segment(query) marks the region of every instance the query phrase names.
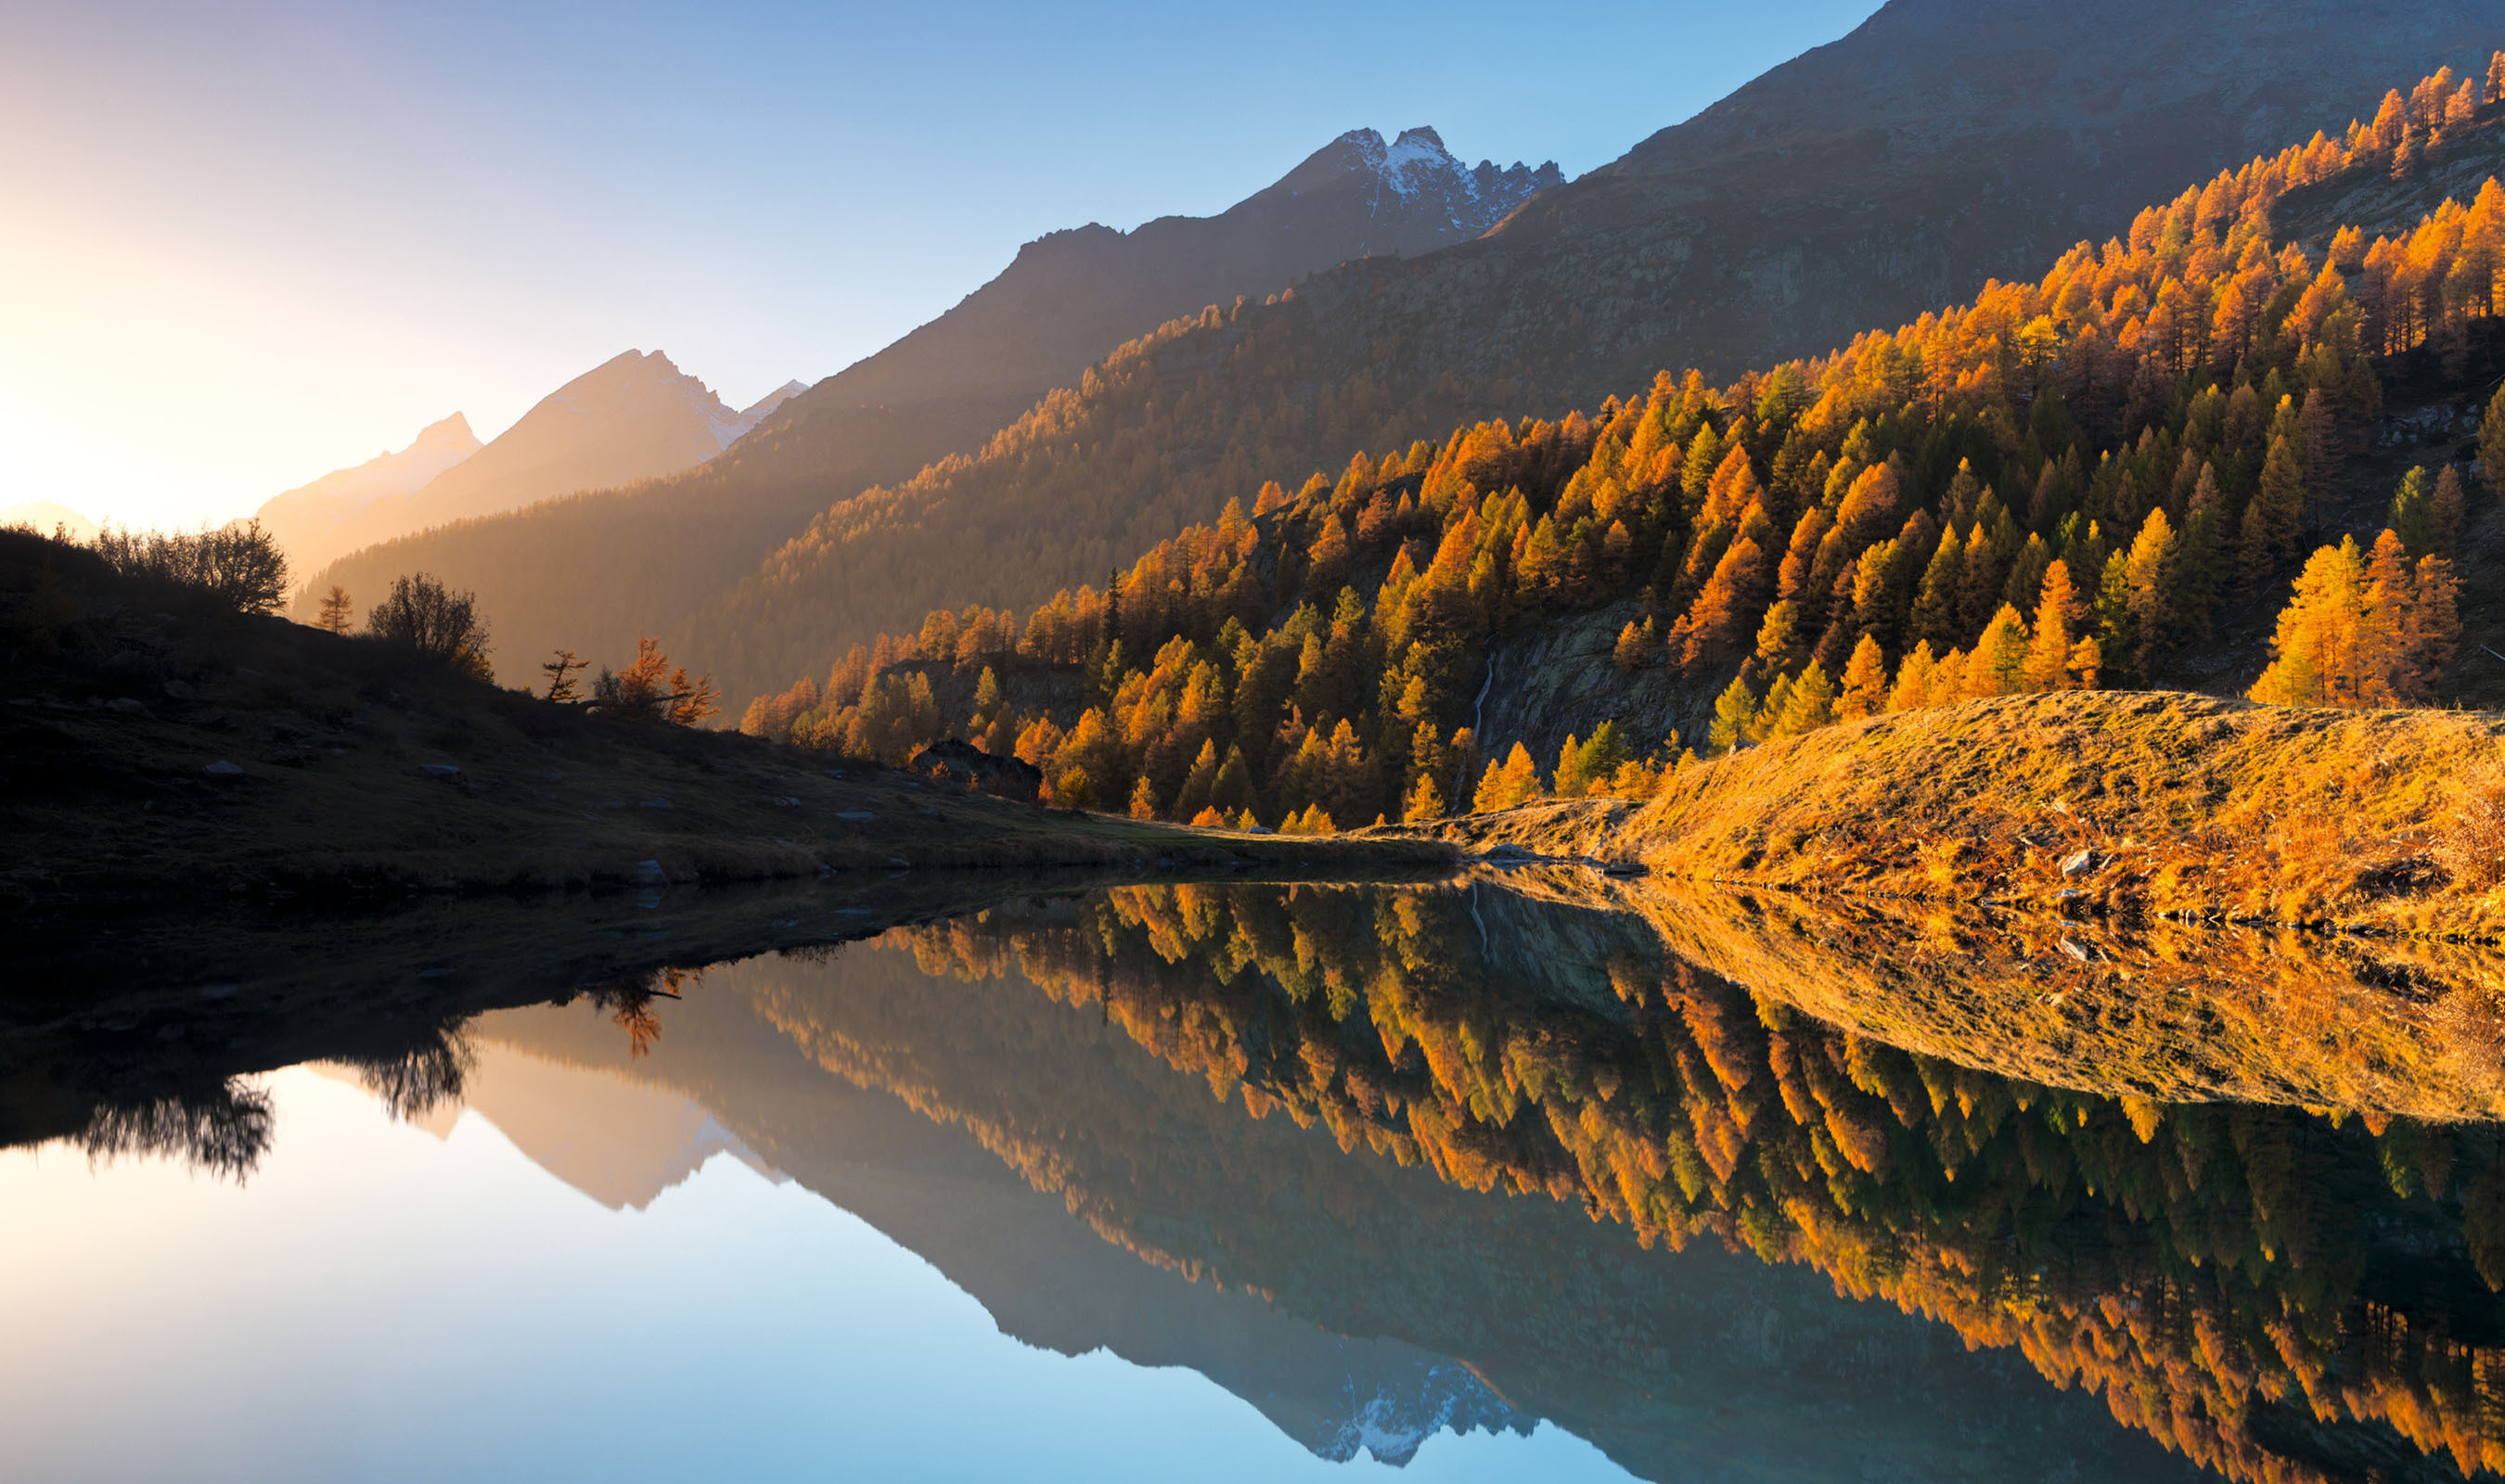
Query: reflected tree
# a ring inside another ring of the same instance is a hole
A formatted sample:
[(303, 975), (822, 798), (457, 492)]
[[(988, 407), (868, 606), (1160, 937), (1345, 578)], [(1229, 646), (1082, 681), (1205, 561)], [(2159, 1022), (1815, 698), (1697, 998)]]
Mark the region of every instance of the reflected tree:
[(205, 1092), (164, 1096), (130, 1104), (99, 1104), (71, 1142), (96, 1163), (108, 1163), (124, 1156), (173, 1158), (220, 1178), (243, 1183), (269, 1148), (275, 1122), (275, 1106), (266, 1090), (236, 1077)]
[(661, 1025), (654, 1000), (683, 998), (683, 989), (701, 982), (704, 970), (672, 967), (647, 971), (588, 986), (583, 993), (629, 1037), (631, 1056), (639, 1058), (648, 1055), (660, 1037)]
[(364, 1087), (374, 1095), (393, 1119), (406, 1122), (461, 1100), (466, 1074), (476, 1066), (475, 1053), (458, 1026), (436, 1028), (415, 1044), (392, 1053), (342, 1058)]
[[(1668, 953), (1642, 918), (1532, 903), (1501, 892), (1190, 884), (1114, 889), (1051, 916), (1001, 913), (890, 934), (928, 969), (1005, 987), (1026, 983), (1107, 1022), (1255, 1117), (1278, 1114), (1471, 1190), (1549, 1194), (1672, 1248), (1707, 1239), (1769, 1261), (1814, 1265), (1851, 1296), (1882, 1299), (1952, 1326), (1969, 1345), (2013, 1350), (2056, 1383), (2097, 1391), (2119, 1419), (2228, 1476), (2265, 1482), (2445, 1475), (2505, 1466), (2505, 1177), (2497, 1127), (2254, 1104), (2168, 1104), (2016, 1081), (1846, 1030)], [(1099, 1229), (1120, 1230), (1122, 1192), (1068, 1191)]]

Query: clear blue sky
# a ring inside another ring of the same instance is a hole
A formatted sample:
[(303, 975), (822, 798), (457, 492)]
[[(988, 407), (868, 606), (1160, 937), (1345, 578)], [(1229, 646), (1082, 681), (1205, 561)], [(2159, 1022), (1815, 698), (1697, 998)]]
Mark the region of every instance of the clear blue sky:
[(1094, 6), (245, 5), (17, 1), (0, 56), (0, 506), (44, 497), (137, 523), (225, 518), (288, 486), (407, 441), (421, 424), (460, 409), (489, 437), (553, 386), (625, 348), (660, 349), (740, 405), (784, 381), (828, 375), (939, 312), (998, 271), (1022, 242), (1055, 227), (1222, 210), (1347, 128), (1434, 124), (1457, 155), (1589, 170), (1782, 59), (1850, 31), (1874, 0), (1732, 8), (1729, 4)]

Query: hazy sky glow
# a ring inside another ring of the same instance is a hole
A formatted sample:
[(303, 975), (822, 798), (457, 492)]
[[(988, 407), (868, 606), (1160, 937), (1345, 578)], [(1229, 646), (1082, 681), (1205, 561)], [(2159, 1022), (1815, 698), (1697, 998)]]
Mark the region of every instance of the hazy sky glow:
[(1874, 0), (1822, 0), (1744, 10), (1681, 0), (1554, 8), (1468, 3), (1226, 7), (1022, 5), (757, 7), (695, 6), (18, 4), (0, 65), (0, 503), (53, 498), (98, 517), (147, 524), (228, 518), (281, 489), (407, 441), (420, 425), (459, 409), (489, 438), (558, 383), (627, 348), (657, 349), (741, 405), (790, 377), (822, 378), (941, 311), (1003, 267), (1020, 243), (1055, 227), (1222, 210), (1348, 127), (1434, 124), (1457, 155), (1591, 169), (1782, 59), (1857, 25)]

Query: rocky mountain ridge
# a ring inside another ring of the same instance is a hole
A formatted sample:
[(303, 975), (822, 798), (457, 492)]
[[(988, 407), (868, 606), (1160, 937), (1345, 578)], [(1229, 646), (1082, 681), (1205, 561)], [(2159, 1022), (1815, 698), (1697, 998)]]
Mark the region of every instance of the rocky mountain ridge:
[[(848, 644), (969, 603), (1023, 607), (1127, 562), (1167, 534), (1275, 479), (1285, 484), (1485, 418), (1556, 415), (1641, 390), (1658, 370), (1697, 365), (1711, 375), (1822, 351), (1974, 293), (1989, 279), (2038, 275), (2074, 242), (2127, 233), (2135, 213), (2219, 170), (2374, 112), (2382, 93), (2449, 62), (2483, 73), (2494, 17), (2462, 0), (2401, 0), (2378, 7), (2373, 27), (2325, 0), (2286, 7), (2240, 0), (2192, 16), (2150, 0), (2099, 9), (1958, 0), (1894, 0), (1850, 36), (1788, 62), (1602, 169), (1535, 196), (1485, 235), (1417, 259), (1365, 258), (1309, 277), (1289, 298), (1166, 328), (1100, 364), (975, 459), (830, 505), (813, 528), (707, 607), (683, 642), (706, 650), (735, 690), (820, 670)], [(935, 557), (939, 546), (1002, 549), (987, 570)]]
[[(695, 606), (747, 573), (830, 502), (960, 451), (971, 453), (1052, 389), (1078, 384), (1089, 364), (1167, 320), (1245, 297), (1272, 296), (1314, 272), (1365, 254), (1419, 255), (1482, 232), (1563, 177), (1555, 165), (1464, 166), (1430, 128), (1408, 128), (1388, 146), (1374, 129), (1352, 130), (1314, 153), (1279, 181), (1212, 218), (1159, 217), (1126, 233), (1096, 224), (1051, 233), (1024, 246), (1006, 268), (944, 314), (878, 353), (775, 406), (750, 409), (761, 422), (729, 456), (685, 477), (514, 513), (463, 510), (474, 518), (355, 557), (316, 582), (377, 590), (399, 572), (427, 569), (477, 592), (518, 680), (556, 644), (603, 653), (629, 648), (638, 633), (683, 633)], [(420, 529), (404, 520), (391, 535)]]
[(339, 555), (455, 521), (520, 509), (545, 500), (681, 472), (713, 460), (803, 389), (794, 380), (746, 409), (733, 410), (700, 380), (680, 370), (663, 352), (629, 350), (574, 378), (542, 399), (502, 434), (481, 446), (459, 414), (429, 428), (409, 449), (324, 478), (265, 504), (260, 518), (278, 532), (299, 578), (311, 580), (306, 601), (329, 583), (321, 571)]

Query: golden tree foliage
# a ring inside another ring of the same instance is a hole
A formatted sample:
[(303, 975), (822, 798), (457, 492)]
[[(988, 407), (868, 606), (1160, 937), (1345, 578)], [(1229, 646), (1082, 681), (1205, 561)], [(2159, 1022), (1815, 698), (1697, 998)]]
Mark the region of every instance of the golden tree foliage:
[(2271, 644), (2274, 660), (2249, 693), (2252, 700), (2277, 705), (2362, 707), (2400, 706), (2429, 700), (2434, 676), (2457, 643), (2456, 584), (2448, 562), (2432, 555), (2410, 566), (2397, 534), (2385, 529), (2369, 555), (2361, 556), (2353, 536), (2315, 551), (2295, 582), (2293, 599), (2281, 612)]
[[(1724, 748), (1880, 710), (2158, 677), (2231, 592), (2276, 579), (2382, 395), (2379, 363), (2492, 328), (2505, 252), (2505, 190), (2492, 183), (2392, 235), (2339, 231), (2318, 256), (2272, 237), (2271, 211), (2291, 189), (2390, 166), (2396, 147), (2363, 123), (2220, 175), (2137, 217), (2125, 238), (2075, 245), (2036, 283), (1988, 283), (1974, 300), (1718, 387), (1693, 370), (1563, 418), (1478, 422), (1369, 455), (1293, 487), (1248, 466), (1216, 521), (1182, 528), (1098, 585), (1062, 589), (1020, 614), (974, 605), (851, 649), (818, 682), (751, 707), (752, 731), (891, 762), (944, 735), (1037, 763), (1054, 793), (1180, 817), (1367, 820), (1529, 796), (1511, 737), (1492, 738), (1491, 764), (1455, 743), (1497, 648), (1564, 615), (1603, 610), (1616, 638), (1593, 686), (1631, 685), (1667, 672), (1694, 715), (1714, 696), (1711, 743)], [(1199, 333), (1258, 338), (1241, 313), (1164, 331), (998, 439), (983, 461), (1047, 461), (1091, 435), (1094, 401)], [(806, 540), (832, 544), (927, 496), (978, 506), (986, 463), (961, 460), (829, 514)], [(2442, 653), (2450, 577), (2407, 572), (2422, 640), (2401, 645), (2417, 668), (2374, 693), (2422, 698)], [(2459, 520), (2460, 475), (2436, 469), (2407, 509), (2435, 560)], [(2486, 106), (2453, 121), (2453, 86), (2403, 94), (2395, 117), (2417, 128), (2495, 129)], [(1626, 760), (1631, 787), (1670, 767), (1668, 747)], [(1556, 776), (1590, 790), (1598, 777), (1562, 758)]]

